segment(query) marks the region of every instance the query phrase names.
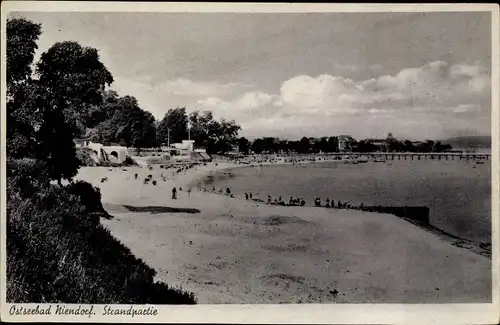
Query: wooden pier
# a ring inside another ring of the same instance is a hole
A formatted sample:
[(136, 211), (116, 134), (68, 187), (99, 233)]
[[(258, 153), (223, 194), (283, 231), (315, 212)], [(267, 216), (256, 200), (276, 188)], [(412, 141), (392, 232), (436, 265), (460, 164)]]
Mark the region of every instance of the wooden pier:
[(346, 152), (344, 153), (331, 153), (325, 154), (331, 156), (336, 156), (340, 157), (347, 156), (354, 158), (361, 159), (371, 159), (375, 160), (379, 159), (392, 160), (489, 160), (491, 156), (491, 153), (398, 153), (374, 152), (366, 153)]

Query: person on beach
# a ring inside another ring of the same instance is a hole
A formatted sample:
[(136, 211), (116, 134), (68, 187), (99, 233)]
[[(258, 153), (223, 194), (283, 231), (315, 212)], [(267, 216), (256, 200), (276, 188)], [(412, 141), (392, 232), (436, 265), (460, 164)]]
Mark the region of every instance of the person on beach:
[(249, 198), (252, 199), (253, 197), (251, 191), (249, 194)]
[(138, 174), (136, 172), (134, 175), (135, 179), (138, 179)]
[(215, 186), (212, 187), (212, 192), (215, 192), (216, 190)]
[(330, 201), (328, 197), (326, 200), (325, 206), (326, 208), (330, 208)]
[(248, 200), (249, 198), (248, 192), (247, 194), (245, 191), (245, 199)]
[(289, 203), (290, 207), (291, 206), (294, 204), (294, 200), (292, 196), (290, 196)]
[(229, 187), (226, 188), (226, 193), (228, 196), (231, 195), (231, 191)]
[(177, 191), (175, 186), (172, 190), (172, 199), (177, 199)]
[(300, 198), (300, 205), (303, 206), (305, 205), (305, 200), (302, 198)]
[(315, 202), (315, 206), (320, 207), (321, 205), (321, 199), (319, 197), (315, 197), (314, 202)]
[(190, 198), (190, 194), (192, 190), (191, 188), (188, 188), (187, 192), (188, 194), (188, 198)]
[(268, 197), (267, 204), (271, 204), (272, 200), (272, 198), (269, 194)]

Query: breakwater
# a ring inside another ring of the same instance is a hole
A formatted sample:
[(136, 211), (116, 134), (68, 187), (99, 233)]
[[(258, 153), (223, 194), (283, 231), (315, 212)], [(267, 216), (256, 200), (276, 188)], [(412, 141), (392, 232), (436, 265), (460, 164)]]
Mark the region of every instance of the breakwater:
[(401, 218), (406, 218), (426, 225), (430, 225), (430, 221), (429, 214), (430, 216), (430, 211), (429, 207), (423, 206), (406, 206), (402, 207), (388, 206), (364, 206), (362, 207), (357, 207), (357, 209), (362, 211), (392, 214), (397, 216)]

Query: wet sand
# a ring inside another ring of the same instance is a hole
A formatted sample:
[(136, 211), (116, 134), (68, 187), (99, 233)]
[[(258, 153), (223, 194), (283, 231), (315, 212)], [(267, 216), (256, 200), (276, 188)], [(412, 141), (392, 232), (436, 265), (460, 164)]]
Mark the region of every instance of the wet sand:
[[(186, 191), (187, 185), (210, 172), (239, 165), (227, 163), (211, 164), (173, 176), (165, 182), (159, 176), (164, 170), (156, 166), (154, 171), (136, 167), (118, 168), (82, 168), (77, 178), (89, 181), (100, 188), (105, 209), (115, 218), (102, 221), (115, 237), (131, 249), (133, 253), (157, 271), (157, 279), (195, 293), (200, 303), (402, 303), (428, 303), (437, 302), (474, 303), (491, 301), (491, 260), (463, 248), (452, 245), (447, 241), (406, 221), (391, 215), (309, 207), (290, 207), (272, 206), (193, 189), (189, 195)], [(156, 186), (143, 184), (143, 178), (150, 174), (159, 182)], [(172, 186), (183, 187), (177, 200), (171, 200)], [(165, 213), (159, 207), (191, 209), (187, 211), (172, 209)], [(144, 212), (139, 208), (157, 207)], [(100, 183), (101, 177), (108, 177), (108, 181)], [(134, 173), (140, 173), (138, 179), (134, 180)]]

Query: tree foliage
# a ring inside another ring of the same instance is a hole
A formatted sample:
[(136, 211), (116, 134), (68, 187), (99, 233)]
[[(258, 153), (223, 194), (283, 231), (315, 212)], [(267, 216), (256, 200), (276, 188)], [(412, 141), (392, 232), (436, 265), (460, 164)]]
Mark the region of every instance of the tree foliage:
[(238, 140), (238, 148), (240, 153), (244, 154), (248, 154), (250, 150), (251, 146), (251, 142), (245, 137), (240, 137)]
[(140, 109), (137, 99), (131, 96), (118, 97), (113, 94), (108, 94), (107, 98), (104, 98), (104, 108), (103, 121), (99, 123), (97, 127), (88, 133), (93, 139), (106, 144), (114, 143), (130, 147), (151, 147), (156, 145), (156, 132), (155, 119), (151, 113)]
[(160, 122), (158, 126), (158, 139), (161, 144), (167, 144), (170, 139), (170, 143), (174, 143), (179, 142), (188, 138), (188, 118), (185, 107), (180, 107), (182, 108), (169, 109)]
[(57, 100), (57, 104), (64, 112), (67, 123), (71, 124), (75, 132), (75, 136), (79, 137), (83, 135), (88, 124), (89, 117), (92, 112), (92, 106), (101, 104), (103, 98), (102, 93), (106, 85), (110, 85), (113, 81), (112, 75), (99, 59), (98, 53), (96, 49), (88, 47), (84, 47), (75, 42), (57, 42), (48, 51), (42, 54), (40, 60), (37, 64), (37, 72), (41, 85), (49, 90), (49, 94)]
[(84, 131), (85, 125), (86, 108), (101, 103), (104, 87), (113, 81), (111, 74), (100, 61), (97, 50), (81, 46), (75, 42), (63, 42), (54, 44), (49, 50), (42, 54), (36, 65), (36, 77), (32, 76), (31, 66), (37, 46), (36, 42), (41, 32), (41, 26), (24, 19), (12, 19), (7, 22), (8, 29), (7, 36), (7, 75), (9, 94), (7, 104), (7, 147), (9, 158), (36, 158), (46, 163), (51, 178), (55, 180), (70, 179), (76, 174), (78, 167), (73, 139)]
[(31, 80), (31, 76), (32, 72), (31, 67), (37, 47), (36, 43), (41, 33), (41, 25), (32, 22), (24, 19), (13, 19), (7, 21), (7, 49), (6, 53), (7, 59), (7, 120), (7, 137), (6, 142), (8, 155), (14, 158), (29, 157), (33, 157), (34, 150), (36, 143), (35, 139), (36, 125), (40, 123), (36, 100), (38, 96), (38, 90), (35, 84)]
[[(298, 141), (281, 140), (277, 138), (268, 137), (258, 138), (251, 143), (251, 150), (256, 153), (298, 153), (302, 154), (307, 153), (330, 153), (339, 151), (339, 140), (337, 136), (324, 137), (318, 138), (309, 138), (304, 136)], [(393, 140), (384, 142), (382, 147), (376, 144), (373, 140), (367, 139), (357, 142), (353, 152), (374, 152), (378, 151), (399, 152), (441, 152), (452, 149), (452, 146), (448, 144), (443, 144), (439, 141), (435, 142), (431, 140), (415, 144), (408, 140), (401, 141)]]
[(195, 143), (206, 148), (208, 153), (225, 153), (231, 150), (233, 145), (234, 146), (238, 145), (238, 133), (242, 128), (233, 120), (227, 121), (229, 120), (222, 119), (219, 121), (214, 120), (213, 115), (210, 111), (205, 111), (202, 113), (195, 111), (189, 115), (189, 122), (191, 126), (191, 139), (196, 141)]
[(7, 82), (9, 86), (11, 86), (19, 82), (28, 80), (31, 76), (31, 65), (34, 58), (35, 52), (38, 47), (36, 43), (42, 31), (41, 26), (25, 19), (12, 19), (7, 21)]

